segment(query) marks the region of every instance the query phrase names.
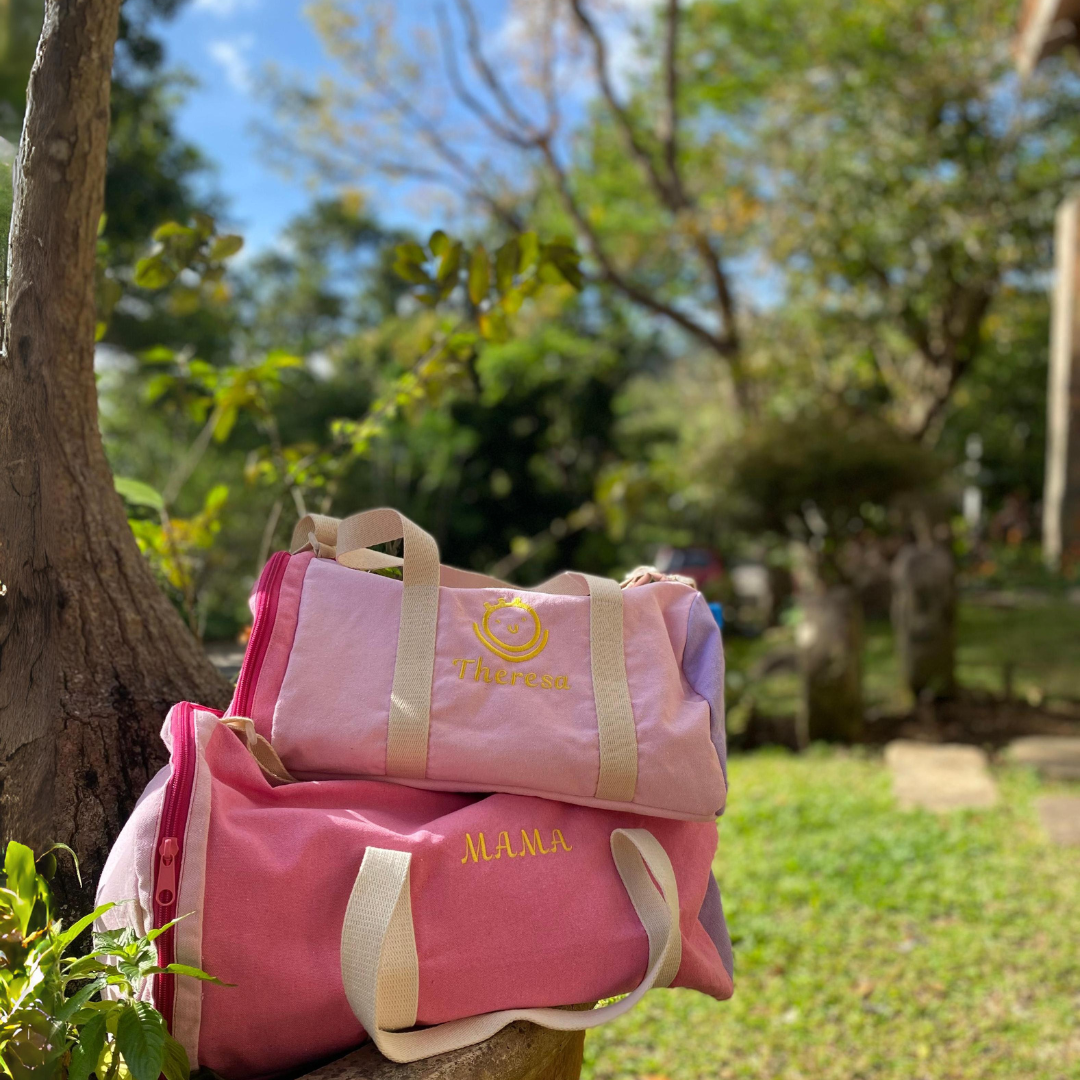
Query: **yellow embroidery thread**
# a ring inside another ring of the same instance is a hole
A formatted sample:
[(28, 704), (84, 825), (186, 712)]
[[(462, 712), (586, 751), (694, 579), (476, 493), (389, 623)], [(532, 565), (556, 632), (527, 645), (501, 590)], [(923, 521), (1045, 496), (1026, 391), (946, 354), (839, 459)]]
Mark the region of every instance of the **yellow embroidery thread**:
[[(481, 623), (473, 623), (474, 632), (482, 644), (497, 656), (510, 662), (517, 663), (532, 659), (543, 651), (548, 641), (548, 631), (542, 627), (539, 616), (533, 608), (520, 598), (516, 597), (509, 600), (501, 598), (494, 604), (484, 602), (485, 613)], [(513, 640), (507, 641), (504, 635), (515, 635), (521, 632), (523, 622), (528, 626), (527, 616), (531, 621), (533, 635), (526, 643), (515, 644)], [(517, 615), (515, 611), (521, 611), (524, 615)]]
[(465, 865), (470, 859), (474, 862), (499, 860), (505, 852), (510, 859), (526, 855), (532, 856), (554, 854), (560, 849), (568, 853), (574, 849), (567, 843), (560, 829), (553, 829), (549, 847), (545, 848), (539, 829), (533, 829), (531, 839), (526, 829), (521, 829), (522, 850), (514, 852), (508, 830), (499, 833), (495, 855), (488, 854), (484, 832), (478, 833), (478, 841), (474, 841), (472, 834), (466, 833), (466, 851), (461, 861)]

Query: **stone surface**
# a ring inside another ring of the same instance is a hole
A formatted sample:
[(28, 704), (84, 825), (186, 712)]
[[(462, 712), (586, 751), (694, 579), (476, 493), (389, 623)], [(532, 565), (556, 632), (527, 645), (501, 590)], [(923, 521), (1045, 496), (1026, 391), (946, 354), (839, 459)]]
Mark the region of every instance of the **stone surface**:
[(1030, 736), (1014, 740), (1006, 749), (1006, 756), (1011, 762), (1035, 767), (1046, 779), (1059, 780), (1080, 780), (1080, 737), (1056, 736)]
[(968, 808), (984, 808), (994, 805), (998, 798), (997, 788), (989, 772), (986, 754), (979, 748), (956, 744), (933, 744), (898, 739), (885, 747), (885, 761), (892, 773), (894, 790), (899, 803), (903, 809), (923, 808), (939, 812)]
[(583, 1058), (584, 1032), (557, 1032), (518, 1020), (482, 1044), (408, 1064), (395, 1064), (387, 1059), (370, 1043), (358, 1050), (307, 1075), (305, 1080), (578, 1080)]
[(1035, 805), (1041, 821), (1051, 841), (1059, 845), (1080, 847), (1080, 796), (1064, 795), (1047, 795), (1037, 799)]

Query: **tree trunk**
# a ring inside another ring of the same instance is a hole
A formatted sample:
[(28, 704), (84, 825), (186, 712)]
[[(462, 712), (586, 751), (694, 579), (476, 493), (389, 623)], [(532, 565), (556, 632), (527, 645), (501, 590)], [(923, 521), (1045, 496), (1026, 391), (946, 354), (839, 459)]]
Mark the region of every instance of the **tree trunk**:
[(29, 85), (27, 115), (17, 165), (0, 372), (0, 577), (7, 592), (0, 600), (0, 837), (39, 846), (54, 839), (74, 847), (82, 867), (86, 893), (78, 896), (69, 878), (59, 883), (65, 905), (85, 904), (111, 843), (145, 784), (166, 759), (157, 733), (167, 706), (183, 697), (218, 706), (228, 699), (228, 687), (211, 666), (162, 592), (136, 546), (114, 486), (99, 432), (94, 368), (94, 274), (97, 231), (103, 205), (112, 58), (121, 0), (47, 0), (42, 35)]
[(892, 619), (902, 675), (905, 683), (917, 698), (951, 697), (955, 686), (956, 587), (954, 562), (948, 550), (938, 544), (918, 543), (905, 546), (896, 556), (892, 569), (893, 590)]
[(862, 616), (858, 599), (850, 588), (837, 586), (817, 594), (802, 597), (803, 621), (798, 628), (797, 641), (803, 686), (800, 742), (819, 739), (851, 742), (860, 739), (863, 726), (862, 673)]

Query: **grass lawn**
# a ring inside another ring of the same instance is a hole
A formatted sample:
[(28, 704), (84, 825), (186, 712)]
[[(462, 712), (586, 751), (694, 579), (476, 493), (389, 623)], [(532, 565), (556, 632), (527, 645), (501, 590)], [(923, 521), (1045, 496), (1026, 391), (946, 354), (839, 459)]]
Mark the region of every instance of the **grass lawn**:
[(1008, 1078), (1030, 1080), (1080, 1078), (1080, 849), (1055, 849), (1043, 839), (1032, 805), (1034, 796), (1066, 787), (1040, 784), (1027, 770), (998, 770), (1002, 801), (996, 809), (937, 815), (897, 810), (881, 760), (868, 755), (815, 750), (800, 759), (775, 750), (737, 757), (731, 763), (731, 799), (721, 827), (716, 869), (736, 950), (736, 995), (724, 1004), (688, 991), (656, 991), (627, 1016), (587, 1036), (583, 1077), (596, 1078), (815, 1080)]

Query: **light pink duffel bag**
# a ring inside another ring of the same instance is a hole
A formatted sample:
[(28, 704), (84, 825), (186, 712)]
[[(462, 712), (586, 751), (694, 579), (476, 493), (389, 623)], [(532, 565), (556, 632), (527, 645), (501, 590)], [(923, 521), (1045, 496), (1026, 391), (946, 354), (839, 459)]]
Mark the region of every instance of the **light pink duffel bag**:
[[(252, 595), (253, 628), (228, 716), (249, 717), (292, 773), (301, 777), (373, 777), (439, 790), (517, 793), (686, 820), (711, 820), (723, 809), (726, 793), (723, 712), (723, 653), (719, 629), (702, 595), (679, 579), (650, 580), (624, 588), (609, 579), (567, 572), (532, 591), (440, 564), (437, 546), (429, 535), (392, 509), (363, 512), (345, 520), (305, 517), (294, 534), (294, 554), (278, 553), (270, 559)], [(403, 560), (369, 549), (403, 536)], [(402, 581), (368, 571), (402, 565)]]
[[(151, 782), (111, 853), (99, 884), (98, 901), (123, 901), (103, 919), (109, 929), (128, 924), (141, 932), (192, 912), (158, 939), (159, 962), (199, 966), (232, 986), (217, 986), (173, 975), (154, 976), (153, 999), (191, 1059), (231, 1080), (272, 1074), (346, 1051), (370, 1035), (387, 1056), (403, 1062), (478, 1042), (518, 1017), (556, 1028), (582, 1029), (623, 1014), (652, 986), (691, 986), (722, 1000), (732, 994), (731, 951), (711, 864), (717, 841), (716, 823), (680, 822), (504, 794), (480, 798), (363, 780), (280, 783), (268, 776), (288, 777), (271, 750), (243, 720), (230, 727), (213, 712), (184, 702), (172, 709), (164, 730), (172, 764)], [(588, 1002), (628, 992), (631, 996), (597, 1011), (565, 1012), (549, 1007)]]

